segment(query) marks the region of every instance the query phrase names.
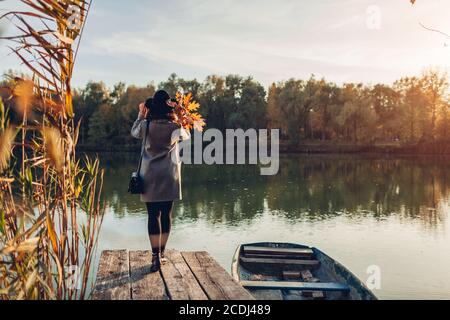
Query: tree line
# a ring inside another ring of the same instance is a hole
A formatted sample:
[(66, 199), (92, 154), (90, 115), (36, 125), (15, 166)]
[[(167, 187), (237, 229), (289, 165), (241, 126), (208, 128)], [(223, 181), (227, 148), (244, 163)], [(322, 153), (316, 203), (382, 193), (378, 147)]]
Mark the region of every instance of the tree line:
[(120, 146), (135, 146), (139, 144), (129, 134), (130, 129), (136, 118), (139, 103), (152, 96), (157, 89), (163, 89), (173, 96), (179, 91), (192, 93), (194, 97), (201, 105), (200, 111), (207, 121), (207, 128), (220, 129), (281, 129), (281, 138), (289, 145), (296, 146), (307, 143), (365, 145), (388, 144), (410, 145), (420, 143), (449, 143), (450, 119), (449, 84), (447, 74), (437, 69), (426, 70), (421, 76), (402, 78), (391, 85), (384, 84), (368, 85), (360, 83), (346, 83), (341, 85), (313, 76), (306, 80), (295, 79), (274, 83), (266, 90), (263, 85), (251, 77), (244, 77), (237, 75), (220, 76), (214, 75), (209, 76), (202, 82), (184, 79), (172, 74), (166, 81), (141, 87), (119, 83), (109, 88), (102, 82), (91, 81), (84, 87), (74, 91), (74, 106), (76, 121), (81, 120), (80, 137), (80, 145), (99, 149)]
[(299, 143), (303, 139), (358, 144), (368, 144), (397, 142), (406, 144), (411, 143), (441, 141), (449, 141), (449, 86), (447, 75), (437, 70), (429, 70), (420, 77), (406, 77), (396, 81), (393, 85), (379, 84), (371, 86), (361, 84), (347, 83), (340, 86), (322, 79), (317, 81), (313, 76), (306, 81), (293, 79), (282, 83), (272, 85), (269, 90), (268, 97), (267, 118), (270, 127), (280, 127), (285, 137), (294, 143)]

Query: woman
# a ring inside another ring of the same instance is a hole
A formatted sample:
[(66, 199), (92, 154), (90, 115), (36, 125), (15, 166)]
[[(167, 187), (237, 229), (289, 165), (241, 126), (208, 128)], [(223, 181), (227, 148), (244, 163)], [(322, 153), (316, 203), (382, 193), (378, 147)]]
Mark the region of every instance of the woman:
[(179, 142), (190, 139), (190, 134), (173, 121), (176, 119), (173, 108), (169, 106), (170, 97), (166, 91), (157, 91), (154, 97), (139, 105), (139, 117), (134, 124), (131, 133), (133, 137), (143, 140), (147, 136), (145, 145), (143, 145), (143, 157), (140, 175), (144, 182), (144, 192), (141, 196), (141, 201), (146, 203), (149, 218), (148, 223), (148, 229), (152, 250), (152, 261), (151, 272), (156, 272), (160, 270), (161, 262), (164, 262), (164, 252), (170, 235), (172, 224), (172, 213), (175, 200), (181, 200), (181, 164), (179, 154)]

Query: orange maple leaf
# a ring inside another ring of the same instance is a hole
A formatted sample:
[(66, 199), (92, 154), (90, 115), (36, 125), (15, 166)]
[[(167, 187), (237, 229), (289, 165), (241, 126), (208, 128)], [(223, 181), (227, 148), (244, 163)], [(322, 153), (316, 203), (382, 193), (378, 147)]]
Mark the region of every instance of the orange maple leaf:
[(185, 95), (180, 93), (176, 93), (177, 106), (175, 107), (175, 111), (177, 118), (177, 123), (187, 130), (195, 129), (201, 132), (205, 129), (206, 123), (202, 116), (198, 111), (201, 105), (193, 100), (192, 92)]

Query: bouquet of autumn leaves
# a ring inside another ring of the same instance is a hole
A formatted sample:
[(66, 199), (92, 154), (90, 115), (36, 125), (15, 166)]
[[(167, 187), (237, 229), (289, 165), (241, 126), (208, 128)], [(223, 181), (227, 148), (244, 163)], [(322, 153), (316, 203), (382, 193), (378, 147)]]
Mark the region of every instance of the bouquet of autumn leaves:
[(200, 104), (193, 100), (192, 94), (190, 93), (186, 94), (178, 93), (176, 95), (176, 99), (172, 100), (168, 103), (174, 110), (176, 117), (175, 122), (177, 122), (180, 126), (189, 131), (193, 129), (202, 132), (206, 124), (204, 119), (199, 112)]

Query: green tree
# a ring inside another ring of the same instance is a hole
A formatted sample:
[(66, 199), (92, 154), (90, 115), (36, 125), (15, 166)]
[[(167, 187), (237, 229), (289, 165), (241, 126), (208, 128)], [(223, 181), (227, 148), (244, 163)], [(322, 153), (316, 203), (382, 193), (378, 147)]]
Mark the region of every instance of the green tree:
[(138, 108), (139, 104), (145, 101), (149, 98), (153, 96), (156, 90), (153, 85), (149, 85), (144, 87), (129, 86), (118, 102), (112, 106), (113, 112), (115, 116), (112, 120), (115, 123), (117, 134), (113, 141), (117, 144), (133, 145), (137, 143), (130, 135), (130, 129), (138, 115)]
[(80, 136), (81, 144), (86, 143), (89, 139), (89, 130), (91, 117), (98, 108), (100, 106), (104, 104), (109, 103), (110, 98), (109, 91), (103, 82), (92, 82), (92, 81), (87, 84), (85, 88), (80, 91), (75, 92), (73, 101), (74, 99), (75, 120), (78, 121), (83, 120), (81, 124), (80, 131)]
[(280, 88), (277, 101), (277, 108), (280, 114), (280, 117), (286, 121), (287, 135), (291, 144), (299, 144), (301, 131), (304, 127), (308, 118), (309, 109), (307, 110), (304, 109), (304, 91), (305, 83), (301, 80), (291, 79), (278, 85)]
[(158, 85), (158, 89), (160, 90), (164, 90), (169, 93), (169, 94), (173, 98), (180, 89), (179, 86), (179, 80), (178, 76), (174, 73), (172, 73), (167, 80), (167, 81), (162, 82)]
[(103, 104), (94, 112), (90, 120), (89, 135), (89, 143), (95, 145), (108, 146), (112, 144), (111, 140), (117, 132), (115, 126), (114, 118), (115, 116), (112, 109), (111, 105), (107, 104)]
[(114, 86), (113, 90), (110, 95), (111, 99), (111, 102), (114, 104), (121, 100), (124, 95), (126, 91), (126, 84), (122, 82), (120, 82), (115, 85)]
[(237, 109), (229, 117), (229, 122), (230, 128), (237, 128), (248, 129), (253, 128), (258, 129), (267, 127), (266, 118), (267, 106), (265, 88), (251, 78), (247, 78), (241, 82), (241, 89), (238, 97), (237, 98)]

